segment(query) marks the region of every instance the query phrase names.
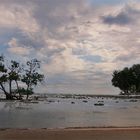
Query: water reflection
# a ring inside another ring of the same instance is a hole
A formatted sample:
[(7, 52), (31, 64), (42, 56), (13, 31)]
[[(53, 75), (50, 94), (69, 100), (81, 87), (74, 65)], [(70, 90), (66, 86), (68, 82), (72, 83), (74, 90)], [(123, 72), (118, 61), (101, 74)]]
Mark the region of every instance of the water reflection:
[[(117, 99), (118, 102), (116, 104), (116, 100), (110, 98), (108, 99), (103, 99), (89, 98), (83, 101), (83, 99), (74, 99), (68, 98), (70, 99), (60, 98), (49, 98), (51, 99), (35, 102), (29, 103), (25, 102), (15, 101), (0, 102), (0, 128), (47, 128), (70, 127), (90, 127), (113, 126), (140, 126), (139, 115), (140, 117), (140, 101), (135, 102), (131, 102), (128, 100), (122, 100)], [(100, 102), (104, 103), (104, 106), (96, 106), (93, 104), (98, 103), (102, 103)], [(74, 104), (71, 103), (74, 102)]]
[(0, 110), (6, 110), (11, 111), (17, 109), (23, 110), (27, 110), (32, 109), (30, 105), (29, 104), (18, 101), (9, 101), (7, 102), (3, 102), (3, 104), (4, 104), (2, 109)]

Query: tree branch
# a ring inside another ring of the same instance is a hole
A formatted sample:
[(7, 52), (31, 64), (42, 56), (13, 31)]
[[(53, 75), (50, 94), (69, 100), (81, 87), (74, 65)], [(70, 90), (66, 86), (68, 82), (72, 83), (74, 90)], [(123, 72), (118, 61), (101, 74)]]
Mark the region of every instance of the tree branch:
[(0, 86), (0, 90), (4, 90), (1, 88)]
[(0, 84), (2, 91), (6, 94), (4, 95), (8, 94), (5, 89), (2, 83), (0, 83)]

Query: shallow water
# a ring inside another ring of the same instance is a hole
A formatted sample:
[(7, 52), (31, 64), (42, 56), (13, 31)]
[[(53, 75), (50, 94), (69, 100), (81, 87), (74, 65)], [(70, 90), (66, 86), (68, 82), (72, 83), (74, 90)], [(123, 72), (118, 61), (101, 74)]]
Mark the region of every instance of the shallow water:
[[(37, 103), (25, 103), (17, 101), (6, 101), (0, 102), (0, 128), (54, 128), (77, 127), (103, 127), (114, 126), (118, 127), (127, 126), (140, 126), (140, 99), (135, 102), (130, 102), (130, 99), (126, 99), (100, 98), (76, 99), (50, 98), (47, 100), (40, 101)], [(94, 104), (100, 102), (104, 104), (104, 106), (95, 106)]]

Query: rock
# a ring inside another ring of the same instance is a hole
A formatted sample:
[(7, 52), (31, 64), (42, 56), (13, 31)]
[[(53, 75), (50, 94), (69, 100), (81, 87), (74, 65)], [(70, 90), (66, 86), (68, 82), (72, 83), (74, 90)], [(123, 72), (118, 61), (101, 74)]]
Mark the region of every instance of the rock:
[(96, 103), (93, 105), (98, 106), (104, 106), (104, 104), (102, 103)]
[(89, 102), (87, 100), (83, 100), (84, 104), (85, 103)]
[(71, 102), (71, 104), (75, 104), (75, 102)]

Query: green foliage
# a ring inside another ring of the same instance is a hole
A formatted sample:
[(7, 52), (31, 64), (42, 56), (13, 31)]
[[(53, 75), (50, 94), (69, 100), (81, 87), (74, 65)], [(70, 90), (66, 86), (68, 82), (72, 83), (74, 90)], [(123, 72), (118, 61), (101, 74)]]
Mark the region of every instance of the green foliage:
[(28, 95), (26, 94), (31, 95), (34, 93), (33, 90), (34, 89), (30, 89), (20, 88), (19, 89), (14, 91), (17, 93), (19, 92), (23, 95)]
[(7, 82), (8, 78), (6, 74), (2, 74), (4, 75), (0, 76), (0, 83), (4, 83)]
[(15, 61), (11, 61), (11, 64), (9, 68), (9, 74), (8, 72), (9, 77), (9, 80), (19, 80), (20, 76), (20, 73), (21, 69), (19, 63)]
[(21, 82), (23, 82), (27, 85), (27, 89), (31, 89), (38, 84), (38, 83), (43, 81), (44, 77), (44, 75), (43, 74), (39, 74), (38, 70), (40, 67), (40, 61), (36, 60), (38, 59), (34, 59), (30, 61), (27, 61), (27, 66), (25, 70), (25, 74), (23, 76), (21, 80), (23, 81)]
[(4, 61), (4, 57), (2, 56), (0, 56), (0, 84), (5, 83), (7, 80), (7, 69), (5, 68)]
[(32, 59), (31, 61), (27, 61), (26, 66), (27, 66), (24, 71), (25, 71), (25, 73), (22, 78), (21, 81), (27, 85), (27, 91), (29, 91), (25, 93), (27, 93), (27, 98), (28, 100), (28, 95), (34, 91), (32, 90), (33, 88), (34, 87), (39, 83), (43, 81), (44, 77), (44, 76), (43, 74), (39, 74), (38, 70), (40, 67), (40, 61), (39, 61), (36, 59)]
[(113, 75), (112, 81), (112, 85), (119, 88), (121, 91), (121, 93), (126, 94), (138, 94), (140, 91), (140, 64), (136, 64), (132, 66), (133, 67), (127, 68), (127, 67), (122, 70), (118, 71), (116, 70), (114, 71), (112, 77)]

